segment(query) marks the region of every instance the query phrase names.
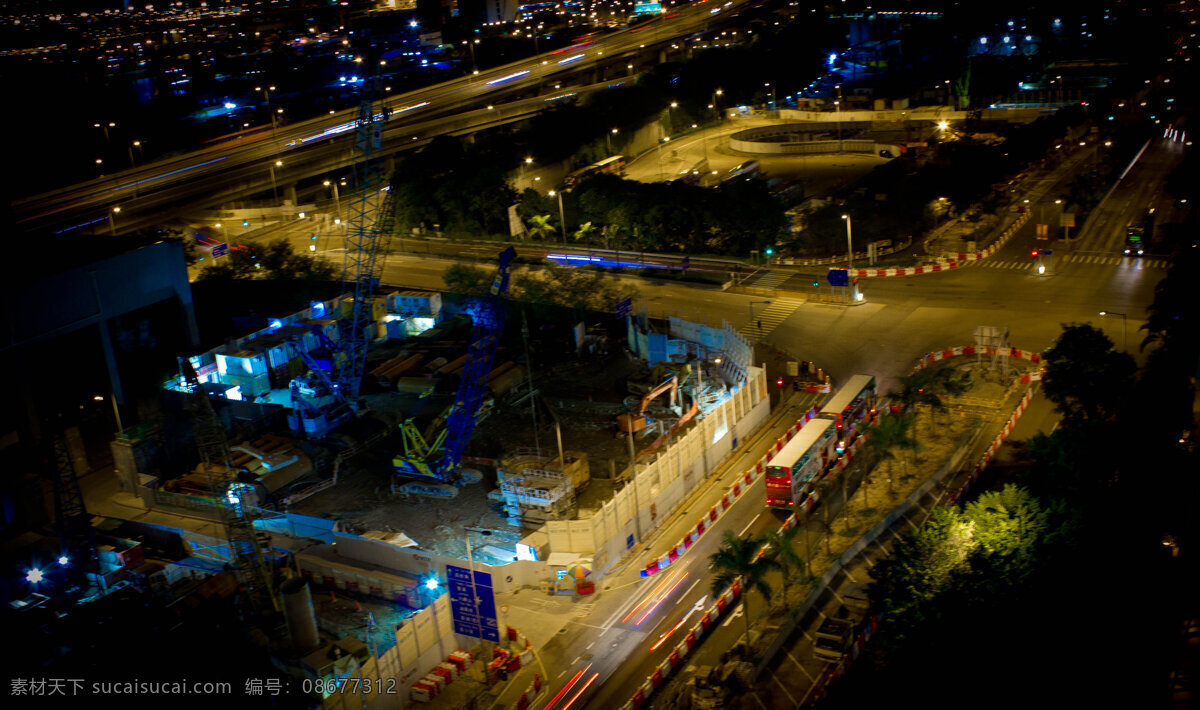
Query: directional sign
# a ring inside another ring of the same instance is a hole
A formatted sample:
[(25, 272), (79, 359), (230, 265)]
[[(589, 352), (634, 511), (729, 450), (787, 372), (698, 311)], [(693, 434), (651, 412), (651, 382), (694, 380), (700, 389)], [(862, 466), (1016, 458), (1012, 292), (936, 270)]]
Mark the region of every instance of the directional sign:
[(1048, 239), (1048, 224), (1036, 224), (1036, 238), (1042, 240)]
[(1039, 255), (1044, 256), (1048, 256), (1053, 254), (1053, 250), (1041, 249), (1043, 250), (1039, 250)]
[(829, 269), (827, 276), (827, 281), (832, 286), (838, 286), (845, 287), (849, 285), (849, 279), (848, 270), (844, 269)]
[(631, 313), (632, 305), (632, 298), (625, 298), (617, 303), (616, 312), (617, 317), (623, 317), (627, 316)]
[(472, 572), (465, 568), (447, 565), (447, 578), (454, 632), (494, 642), (499, 642), (497, 614), (491, 574), (475, 571), (472, 585)]
[(214, 258), (217, 258), (228, 255), (229, 247), (228, 243), (218, 243), (212, 247), (211, 253)]

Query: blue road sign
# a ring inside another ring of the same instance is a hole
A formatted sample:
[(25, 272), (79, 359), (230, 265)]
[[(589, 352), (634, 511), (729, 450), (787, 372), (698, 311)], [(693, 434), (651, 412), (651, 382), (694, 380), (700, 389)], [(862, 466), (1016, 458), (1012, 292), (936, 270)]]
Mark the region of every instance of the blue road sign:
[(498, 623), (491, 575), (484, 572), (474, 572), (474, 586), (471, 571), (465, 568), (447, 565), (447, 578), (454, 632), (494, 642), (499, 642)]
[(849, 279), (848, 270), (844, 269), (829, 269), (827, 276), (827, 281), (832, 286), (838, 286), (845, 287), (849, 285)]
[(617, 303), (616, 313), (618, 317), (623, 317), (627, 316), (631, 313), (632, 305), (632, 298), (625, 298)]
[(211, 253), (214, 258), (216, 258), (228, 255), (229, 246), (228, 243), (218, 243), (212, 247)]
[(1045, 256), (1052, 255), (1054, 251), (1050, 250), (1048, 250), (1042, 249), (1044, 250), (1039, 250), (1039, 255)]

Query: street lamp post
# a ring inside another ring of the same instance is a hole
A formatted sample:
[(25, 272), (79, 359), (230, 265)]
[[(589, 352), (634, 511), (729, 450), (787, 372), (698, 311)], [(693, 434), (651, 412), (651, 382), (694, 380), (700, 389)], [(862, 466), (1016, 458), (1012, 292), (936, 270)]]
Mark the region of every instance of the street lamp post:
[(562, 198), (562, 191), (557, 192), (551, 189), (548, 194), (552, 197), (557, 196), (560, 218), (560, 228), (564, 247), (566, 244), (565, 221)]
[(477, 74), (478, 70), (474, 50), (474, 45), (479, 43), (480, 39), (476, 39), (472, 42), (464, 40), (462, 43), (467, 45), (470, 51), (472, 64), (473, 74)]
[(1105, 316), (1120, 316), (1122, 320), (1122, 348), (1123, 352), (1127, 352), (1126, 328), (1127, 318), (1127, 314), (1118, 312), (1106, 311), (1100, 311), (1098, 315)]
[[(140, 140), (133, 140), (128, 149), (131, 169), (136, 167), (133, 148), (138, 148), (138, 154), (141, 155), (141, 144)], [(134, 196), (137, 197), (140, 184), (140, 180), (135, 175), (134, 182)]]
[(274, 139), (275, 136), (276, 124), (275, 112), (271, 111), (270, 92), (276, 90), (275, 86), (270, 86), (265, 89), (261, 87), (256, 87), (255, 90), (263, 93), (269, 115), (270, 114), (272, 129), (272, 138)]
[(848, 269), (853, 269), (853, 256), (851, 218), (849, 214), (843, 214), (842, 217), (846, 222), (846, 233), (848, 249)]
[(341, 220), (342, 217), (340, 207), (340, 201), (338, 187), (336, 181), (324, 180), (323, 185), (327, 187), (332, 187), (333, 197), (335, 201), (335, 207), (336, 219)]
[(274, 163), (269, 165), (269, 169), (273, 190), (275, 200), (278, 201), (278, 196), (276, 178), (274, 168), (277, 167), (281, 167), (283, 164), (281, 160), (276, 160)]
[(719, 107), (718, 99), (723, 93), (722, 89), (717, 88), (713, 95), (713, 101), (712, 106), (714, 109), (717, 117), (719, 121), (722, 119), (721, 110)]
[(121, 210), (120, 206), (114, 206), (112, 210), (108, 215), (110, 226), (110, 234), (115, 236), (115, 222), (114, 215), (119, 214)]
[(605, 133), (606, 141), (606, 146), (608, 150), (608, 155), (610, 156), (614, 153), (611, 144), (611, 136), (618, 133), (618, 128), (612, 128), (609, 133)]
[(660, 179), (665, 179), (665, 170), (663, 166), (662, 155), (661, 149), (663, 144), (669, 142), (670, 138), (668, 135), (667, 137), (663, 137), (661, 141), (658, 146), (658, 152), (660, 167)]
[(668, 121), (667, 136), (671, 135), (673, 132), (673, 109), (678, 106), (677, 102), (672, 101), (668, 107)]
[(842, 152), (843, 148), (842, 139), (840, 112), (840, 106), (842, 95), (841, 90), (841, 86), (837, 84), (836, 88), (838, 92), (838, 99), (834, 101), (836, 116), (838, 141), (839, 145), (838, 152)]

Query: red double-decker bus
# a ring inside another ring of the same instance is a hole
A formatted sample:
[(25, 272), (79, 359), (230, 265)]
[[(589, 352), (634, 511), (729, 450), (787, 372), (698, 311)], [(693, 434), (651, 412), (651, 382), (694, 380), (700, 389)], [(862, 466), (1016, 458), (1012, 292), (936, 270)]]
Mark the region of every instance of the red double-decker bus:
[(821, 473), (835, 457), (835, 448), (838, 440), (834, 423), (826, 419), (815, 418), (805, 425), (767, 464), (765, 475), (766, 507), (791, 510), (811, 494), (813, 481), (818, 479)]

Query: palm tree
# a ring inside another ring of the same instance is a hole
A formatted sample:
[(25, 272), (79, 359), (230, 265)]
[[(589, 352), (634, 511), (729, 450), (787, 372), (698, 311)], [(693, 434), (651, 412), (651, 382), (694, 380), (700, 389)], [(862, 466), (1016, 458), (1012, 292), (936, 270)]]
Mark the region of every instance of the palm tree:
[[(876, 462), (896, 458), (894, 450), (898, 448), (903, 449), (915, 448), (917, 441), (909, 436), (909, 431), (912, 425), (912, 416), (904, 414), (892, 416), (880, 416), (865, 432), (865, 448), (872, 453)], [(889, 492), (893, 491), (893, 478), (889, 472), (888, 480)], [(905, 473), (907, 464), (904, 459)]]
[(551, 215), (535, 215), (530, 218), (530, 226), (528, 230), (532, 238), (538, 239), (551, 235), (555, 232), (555, 227), (550, 223)]
[(591, 221), (580, 224), (574, 235), (574, 239), (577, 241), (581, 240), (589, 240), (591, 235), (595, 230)]
[(746, 625), (746, 640), (748, 646), (750, 641), (750, 631), (749, 590), (756, 589), (766, 600), (771, 597), (771, 589), (765, 578), (768, 571), (780, 568), (779, 563), (767, 555), (758, 556), (758, 551), (762, 544), (762, 540), (754, 538), (739, 538), (730, 531), (726, 531), (719, 549), (710, 556), (710, 566), (717, 573), (712, 583), (711, 589), (714, 597), (718, 597), (737, 579), (741, 579), (744, 598)]
[(808, 566), (807, 555), (803, 558), (797, 554), (794, 548), (795, 538), (804, 530), (799, 523), (789, 528), (768, 532), (763, 536), (765, 541), (770, 545), (769, 555), (779, 564), (783, 575), (782, 595), (784, 604), (788, 603), (787, 584), (790, 577), (803, 568), (808, 576), (812, 576)]

